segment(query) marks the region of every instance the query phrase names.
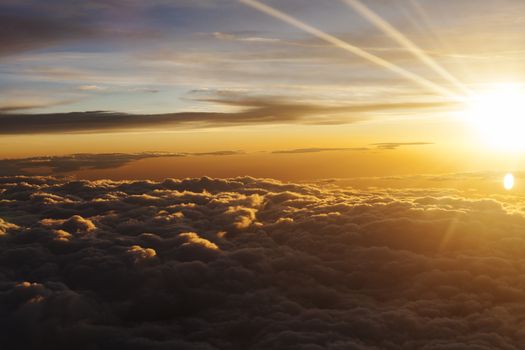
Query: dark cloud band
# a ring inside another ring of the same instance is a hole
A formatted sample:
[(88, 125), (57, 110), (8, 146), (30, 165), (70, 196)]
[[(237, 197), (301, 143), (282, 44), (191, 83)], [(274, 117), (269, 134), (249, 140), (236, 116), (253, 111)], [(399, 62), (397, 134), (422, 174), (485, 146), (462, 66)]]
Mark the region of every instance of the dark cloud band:
[(418, 110), (445, 107), (445, 103), (408, 103), (374, 104), (340, 106), (308, 104), (290, 101), (275, 100), (264, 98), (251, 98), (230, 100), (219, 99), (206, 101), (235, 106), (242, 109), (237, 112), (183, 112), (160, 114), (142, 115), (100, 111), (42, 114), (0, 114), (0, 134), (40, 134), (65, 132), (72, 133), (91, 133), (135, 129), (150, 130), (164, 126), (196, 128), (219, 126), (253, 125), (264, 124), (345, 124), (357, 122), (370, 118), (369, 113), (376, 112), (398, 110)]
[(10, 159), (0, 159), (0, 176), (10, 175), (35, 174), (34, 171), (40, 169), (44, 175), (48, 174), (65, 173), (81, 170), (100, 169), (111, 169), (120, 167), (139, 160), (153, 158), (167, 158), (197, 156), (226, 156), (244, 154), (242, 151), (213, 151), (215, 152), (189, 153), (155, 152), (129, 153), (103, 153), (99, 154), (87, 153), (74, 154), (61, 156), (43, 156), (26, 158)]

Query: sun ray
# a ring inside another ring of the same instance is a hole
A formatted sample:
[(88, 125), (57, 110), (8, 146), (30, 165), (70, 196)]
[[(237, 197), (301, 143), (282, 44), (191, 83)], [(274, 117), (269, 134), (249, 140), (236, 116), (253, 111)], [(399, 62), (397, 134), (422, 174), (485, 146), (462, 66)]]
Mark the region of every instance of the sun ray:
[(368, 7), (358, 0), (341, 0), (374, 25), (399, 44), (410, 52), (417, 58), (426, 65), (463, 92), (465, 94), (469, 95), (470, 93), (469, 89), (453, 75), (441, 66), (433, 59), (429, 56), (419, 47), (398, 30), (380, 16), (374, 12)]
[(399, 75), (439, 94), (453, 100), (462, 100), (454, 92), (416, 74), (394, 64), (382, 58), (372, 54), (360, 48), (299, 20), (272, 7), (255, 0), (238, 0), (242, 3), (260, 11), (289, 24), (333, 45), (356, 55), (370, 62), (387, 69)]
[(438, 247), (438, 252), (442, 252), (444, 250), (456, 231), (458, 225), (460, 221), (460, 214), (455, 214), (449, 224), (442, 238)]
[(447, 57), (454, 59), (454, 64), (458, 66), (461, 72), (462, 76), (467, 78), (467, 80), (472, 80), (477, 75), (472, 71), (472, 67), (466, 59), (465, 61), (459, 53), (458, 55), (457, 49), (451, 45), (448, 41), (443, 39), (442, 34), (436, 29), (436, 25), (429, 14), (427, 10), (420, 0), (408, 0), (408, 2), (415, 13), (419, 20), (418, 24), (423, 24), (422, 28), (423, 28), (427, 31)]

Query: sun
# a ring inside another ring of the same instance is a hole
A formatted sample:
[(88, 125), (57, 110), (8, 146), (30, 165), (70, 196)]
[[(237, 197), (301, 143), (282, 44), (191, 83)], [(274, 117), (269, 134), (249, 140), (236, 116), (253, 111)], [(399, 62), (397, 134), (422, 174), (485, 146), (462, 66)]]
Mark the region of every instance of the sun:
[(480, 135), (492, 148), (510, 151), (521, 151), (525, 150), (525, 89), (522, 84), (510, 83), (490, 85), (490, 88), (469, 97), (466, 102), (465, 115), (468, 121), (476, 128)]

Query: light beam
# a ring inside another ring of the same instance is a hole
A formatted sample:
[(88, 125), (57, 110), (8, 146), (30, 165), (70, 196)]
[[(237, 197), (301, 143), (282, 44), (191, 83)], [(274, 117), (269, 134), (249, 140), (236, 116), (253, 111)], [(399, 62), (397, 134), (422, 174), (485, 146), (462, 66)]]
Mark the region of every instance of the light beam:
[(464, 93), (469, 96), (470, 92), (463, 83), (462, 83), (455, 77), (441, 66), (414, 43), (398, 30), (380, 16), (374, 12), (360, 1), (358, 0), (341, 0), (351, 7), (362, 16), (411, 53), (422, 62), (441, 76), (458, 88)]
[(416, 74), (406, 70), (380, 57), (374, 55), (356, 46), (342, 40), (317, 28), (303, 22), (272, 7), (255, 0), (239, 0), (240, 2), (280, 20), (304, 31), (335, 46), (358, 56), (370, 62), (387, 69), (407, 79), (412, 81), (421, 86), (432, 90), (441, 95), (454, 100), (459, 100), (458, 96), (450, 90), (443, 87)]

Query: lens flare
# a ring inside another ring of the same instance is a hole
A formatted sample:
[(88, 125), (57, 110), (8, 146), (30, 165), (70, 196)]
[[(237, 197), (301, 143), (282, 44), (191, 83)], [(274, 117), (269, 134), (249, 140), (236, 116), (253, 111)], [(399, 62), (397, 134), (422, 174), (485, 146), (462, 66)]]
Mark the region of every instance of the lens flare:
[(515, 179), (512, 173), (507, 173), (504, 177), (503, 181), (503, 185), (506, 190), (510, 190), (514, 187)]

